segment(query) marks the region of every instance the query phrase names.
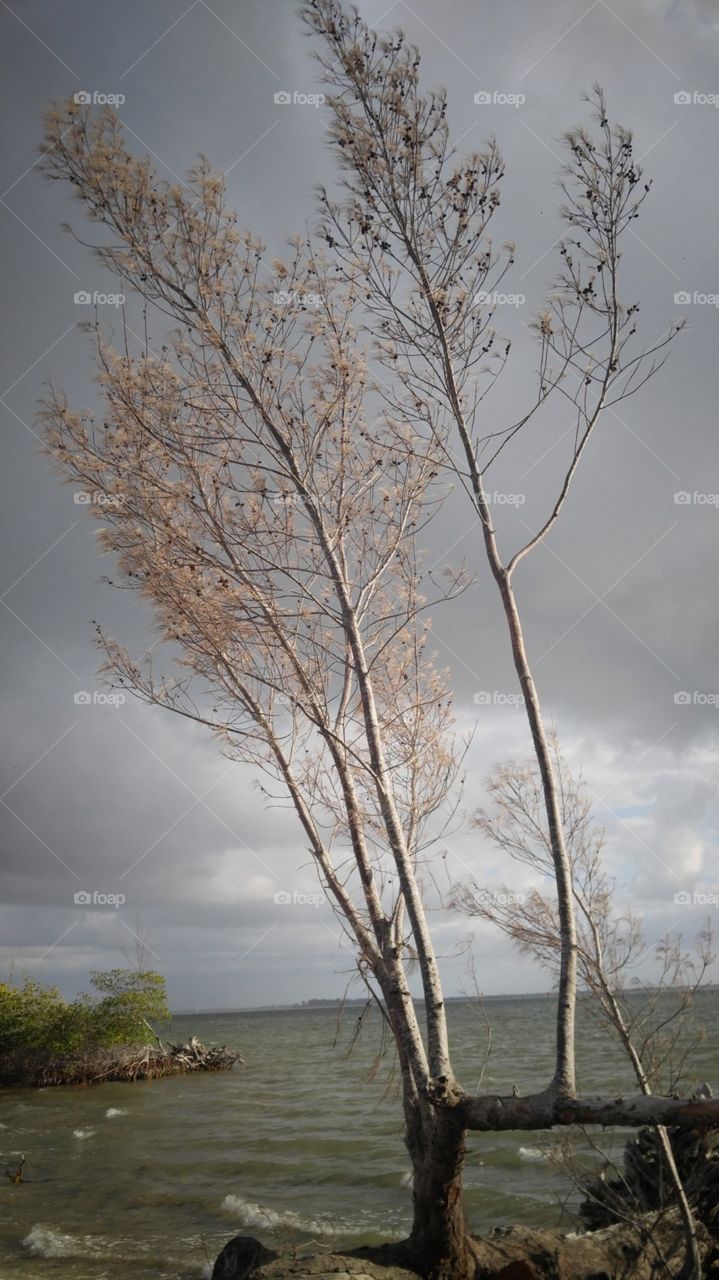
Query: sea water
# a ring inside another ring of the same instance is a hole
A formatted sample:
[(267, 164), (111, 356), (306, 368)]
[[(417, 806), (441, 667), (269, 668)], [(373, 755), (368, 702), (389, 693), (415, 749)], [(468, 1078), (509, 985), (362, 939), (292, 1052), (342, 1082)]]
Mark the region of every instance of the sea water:
[[(0, 1091), (0, 1171), (26, 1155), (24, 1183), (0, 1185), (0, 1280), (201, 1280), (226, 1241), (239, 1232), (256, 1235), (268, 1244), (347, 1246), (402, 1237), (410, 1222), (411, 1174), (403, 1143), (398, 1078), (389, 1053), (375, 1072), (381, 1033), (378, 1015), (367, 1015), (360, 1040), (351, 1048), (359, 1006), (348, 1006), (339, 1020), (336, 1010), (325, 1007), (177, 1017), (171, 1036), (228, 1044), (241, 1050), (246, 1064), (228, 1073), (187, 1075), (157, 1081), (81, 1088)], [(579, 1196), (554, 1157), (563, 1133), (471, 1134), (468, 1144), (466, 1179), (468, 1212), (475, 1232), (514, 1222), (571, 1225)], [(448, 1004), (454, 1068), (467, 1090), (530, 1092), (550, 1078), (556, 1002), (547, 996), (488, 1000), (482, 1014), (472, 1002)], [(586, 1092), (635, 1088), (620, 1054), (580, 1008), (578, 1047), (579, 1082)], [(695, 1016), (709, 1032), (695, 1057), (695, 1074), (719, 1093), (719, 992), (708, 992), (699, 998)], [(598, 1134), (602, 1147), (620, 1152), (624, 1134)], [(491, 1023), (491, 1052), (487, 1062), (488, 1037), (484, 1013)]]

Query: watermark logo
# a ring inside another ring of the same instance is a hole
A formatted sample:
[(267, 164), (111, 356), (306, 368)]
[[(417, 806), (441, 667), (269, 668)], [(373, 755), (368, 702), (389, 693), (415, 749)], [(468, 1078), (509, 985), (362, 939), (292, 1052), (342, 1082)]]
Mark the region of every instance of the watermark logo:
[(673, 701), (675, 705), (711, 706), (715, 708), (719, 707), (719, 693), (709, 693), (701, 691), (693, 691), (691, 692), (682, 690), (674, 694)]
[(273, 299), (275, 306), (296, 306), (302, 309), (308, 309), (317, 310), (322, 304), (323, 300), (322, 295), (316, 292), (304, 292), (297, 290), (281, 290), (274, 293)]
[(486, 504), (500, 506), (504, 505), (511, 506), (522, 506), (526, 501), (526, 495), (522, 493), (508, 493), (497, 491), (493, 491), (484, 494)]
[(107, 692), (95, 690), (91, 692), (83, 690), (75, 692), (73, 696), (74, 705), (93, 705), (112, 706), (116, 708), (124, 704), (126, 700), (126, 695), (121, 692)]
[(719, 507), (719, 494), (714, 494), (696, 491), (692, 492), (684, 491), (679, 491), (674, 494), (673, 500), (675, 505), (694, 505)]
[(75, 905), (80, 906), (110, 906), (116, 909), (125, 904), (126, 898), (124, 894), (120, 893), (108, 893), (97, 891), (93, 891), (79, 890), (74, 893), (73, 898)]
[(695, 889), (691, 892), (684, 890), (676, 892), (673, 896), (673, 900), (676, 905), (690, 905), (715, 908), (719, 906), (719, 892), (706, 892)]
[(487, 888), (483, 888), (478, 891), (477, 896), (478, 900), (487, 906), (495, 905), (503, 907), (517, 905), (523, 905), (526, 901), (526, 895), (519, 893), (510, 892), (505, 890), (496, 892)]
[(76, 91), (73, 98), (75, 104), (87, 106), (96, 105), (117, 107), (123, 105), (126, 100), (126, 96), (121, 93), (107, 93), (96, 91)]
[(124, 294), (120, 293), (116, 293), (109, 294), (98, 291), (89, 292), (84, 290), (74, 292), (74, 304), (81, 305), (109, 306), (120, 307), (124, 306), (126, 299)]
[(281, 492), (270, 495), (270, 500), (273, 505), (281, 510), (287, 510), (297, 508), (305, 507), (305, 500), (300, 494), (289, 492)]
[(683, 90), (675, 92), (673, 96), (674, 104), (684, 106), (691, 105), (710, 106), (716, 109), (719, 105), (719, 93), (714, 92), (710, 93)]
[(525, 699), (523, 693), (508, 693), (501, 691), (496, 690), (492, 691), (478, 691), (473, 696), (473, 701), (476, 706), (510, 706), (516, 708), (524, 707)]
[(301, 493), (281, 491), (267, 495), (269, 502), (280, 511), (288, 511), (293, 509), (302, 510), (307, 510), (307, 500)]
[(697, 290), (691, 291), (685, 290), (675, 291), (673, 296), (674, 304), (680, 306), (687, 306), (691, 305), (719, 307), (719, 293), (714, 292), (708, 293)]
[(291, 892), (282, 890), (277, 892), (273, 895), (273, 900), (276, 905), (288, 905), (311, 906), (317, 908), (324, 904), (326, 900), (325, 894), (321, 892), (309, 893), (296, 890)]
[(324, 104), (326, 100), (326, 96), (322, 93), (306, 93), (296, 90), (292, 92), (284, 90), (274, 93), (273, 98), (275, 104), (280, 105), (292, 105), (311, 106), (318, 108)]
[(496, 90), (491, 91), (484, 90), (474, 93), (474, 104), (482, 106), (488, 105), (497, 106), (510, 106), (516, 108), (523, 106), (526, 102), (526, 95), (522, 93), (509, 93)]
[(75, 491), (73, 494), (73, 501), (75, 505), (86, 505), (115, 506), (119, 504), (121, 500), (119, 495), (108, 494), (101, 492)]
[(517, 308), (526, 304), (526, 296), (522, 293), (505, 293), (498, 291), (491, 291), (479, 290), (474, 298), (475, 305), (507, 306), (513, 306)]

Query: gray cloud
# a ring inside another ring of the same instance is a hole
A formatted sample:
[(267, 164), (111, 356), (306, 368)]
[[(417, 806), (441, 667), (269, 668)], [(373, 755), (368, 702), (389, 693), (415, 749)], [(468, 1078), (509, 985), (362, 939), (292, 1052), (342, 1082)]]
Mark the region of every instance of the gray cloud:
[[(242, 223), (260, 230), (274, 249), (313, 216), (312, 184), (333, 181), (321, 109), (275, 105), (276, 91), (317, 92), (319, 73), (292, 7), (282, 2), (180, 6), (170, 0), (116, 7), (31, 0), (19, 20), (6, 8), (0, 16), (7, 51), (3, 118), (12, 120), (3, 172), (4, 274), (10, 338), (3, 356), (3, 722), (6, 727), (0, 835), (4, 861), (3, 955), (6, 963), (74, 990), (86, 985), (89, 968), (120, 962), (136, 926), (147, 927), (176, 1005), (256, 1004), (340, 991), (353, 961), (329, 909), (274, 904), (274, 892), (317, 888), (292, 815), (265, 808), (250, 771), (222, 760), (200, 730), (139, 707), (76, 706), (74, 693), (98, 688), (91, 618), (139, 648), (148, 634), (148, 616), (133, 599), (103, 586), (91, 523), (37, 452), (35, 401), (50, 378), (80, 404), (95, 401), (89, 346), (74, 326), (85, 314), (72, 300), (76, 290), (110, 289), (113, 282), (58, 227), (64, 219), (79, 224), (79, 208), (58, 184), (44, 185), (33, 168), (42, 106), (79, 89), (126, 95), (121, 111), (137, 149), (150, 148), (166, 171), (181, 174), (201, 150), (223, 169)], [(694, 298), (716, 292), (717, 110), (704, 102), (675, 103), (673, 95), (714, 93), (716, 18), (709, 2), (577, 6), (524, 0), (508, 10), (456, 0), (446, 6), (373, 0), (360, 6), (369, 19), (403, 26), (423, 50), (425, 83), (450, 85), (450, 119), (461, 148), (476, 148), (494, 131), (508, 158), (500, 232), (519, 246), (509, 290), (526, 295), (526, 305), (506, 308), (500, 323), (515, 340), (513, 362), (486, 409), (489, 428), (508, 422), (527, 400), (532, 352), (525, 325), (556, 270), (559, 137), (586, 112), (580, 96), (597, 79), (606, 86), (612, 114), (631, 126), (655, 187), (624, 264), (648, 342), (664, 332), (679, 312), (674, 293), (689, 291), (689, 329), (674, 343), (669, 364), (643, 394), (605, 416), (558, 529), (517, 577), (541, 693), (575, 764), (582, 764), (607, 827), (607, 855), (626, 901), (639, 903), (655, 936), (678, 918), (672, 894), (718, 882), (715, 794), (717, 748), (716, 551), (719, 522), (714, 383), (719, 310)], [(494, 588), (478, 561), (476, 587), (434, 623), (437, 650), (452, 668), (462, 725), (479, 725), (468, 761), (467, 808), (475, 806), (494, 761), (528, 748), (522, 715), (496, 697), (515, 690)], [(523, 494), (521, 507), (497, 506), (502, 546), (514, 546), (544, 511), (556, 487), (568, 422), (547, 416), (496, 469), (496, 491)], [(479, 979), (488, 991), (535, 989), (545, 984), (485, 928), (476, 940)], [(431, 531), (428, 564), (477, 558), (469, 510), (453, 506)], [(466, 827), (446, 842), (448, 875), (477, 874), (498, 881), (512, 876)], [(436, 915), (450, 990), (467, 987), (462, 958), (451, 955), (467, 923)], [(121, 911), (75, 908), (76, 890), (120, 891), (128, 898)], [(526, 94), (523, 107), (476, 106), (473, 94), (482, 89)], [(151, 342), (162, 341), (162, 321), (149, 318)], [(680, 918), (699, 925), (699, 905)]]

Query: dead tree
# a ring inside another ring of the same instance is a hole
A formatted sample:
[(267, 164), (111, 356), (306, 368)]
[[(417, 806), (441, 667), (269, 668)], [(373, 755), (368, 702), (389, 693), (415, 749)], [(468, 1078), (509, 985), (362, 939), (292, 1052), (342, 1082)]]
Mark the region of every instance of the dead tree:
[[(623, 305), (620, 288), (621, 239), (650, 190), (633, 155), (631, 134), (609, 123), (601, 90), (594, 91), (600, 133), (596, 141), (582, 128), (564, 137), (569, 157), (564, 178), (568, 237), (560, 247), (562, 266), (556, 289), (534, 324), (539, 343), (536, 397), (519, 419), (505, 427), (495, 425), (484, 402), (509, 360), (510, 348), (494, 331), (492, 297), (515, 260), (513, 245), (495, 252), (489, 226), (498, 208), (504, 164), (494, 141), (484, 153), (458, 158), (451, 147), (444, 90), (422, 95), (419, 88), (420, 53), (398, 33), (384, 40), (336, 0), (307, 0), (303, 12), (308, 29), (322, 41), (320, 54), (332, 113), (331, 139), (344, 175), (345, 198), (335, 201), (322, 189), (323, 233), (348, 278), (359, 287), (379, 340), (375, 354), (382, 369), (382, 390), (390, 409), (410, 422), (426, 425), (447, 471), (459, 477), (479, 522), (483, 552), (500, 596), (543, 789), (561, 923), (555, 1074), (550, 1087), (560, 1096), (575, 1090), (574, 1039), (576, 976), (576, 927), (570, 867), (561, 824), (559, 795), (541, 705), (525, 643), (514, 579), (516, 569), (547, 537), (565, 504), (577, 467), (604, 409), (636, 392), (656, 370), (671, 333), (637, 353), (633, 347), (638, 304)], [(485, 486), (491, 466), (542, 410), (568, 408), (571, 446), (550, 513), (530, 539), (510, 554), (502, 553)]]
[[(308, 9), (338, 53), (337, 141), (367, 185), (358, 201), (357, 236), (373, 235), (387, 214), (371, 169), (381, 151), (384, 182), (418, 202), (436, 219), (425, 235), (421, 218), (406, 242), (392, 229), (377, 247), (382, 269), (357, 278), (343, 269), (347, 254), (325, 230), (326, 259), (310, 239), (296, 241), (286, 260), (266, 263), (262, 246), (225, 206), (222, 179), (202, 160), (183, 185), (160, 182), (149, 161), (128, 152), (117, 116), (72, 105), (49, 114), (44, 169), (72, 185), (101, 234), (94, 250), (130, 291), (176, 327), (159, 351), (125, 345), (115, 351), (94, 326), (103, 405), (98, 415), (74, 411), (60, 393), (49, 396), (44, 411), (48, 448), (67, 478), (91, 494), (104, 548), (117, 559), (119, 585), (135, 589), (152, 606), (160, 640), (177, 664), (165, 677), (98, 630), (109, 673), (137, 696), (209, 727), (229, 754), (268, 773), (270, 794), (291, 802), (327, 894), (355, 946), (358, 967), (384, 1003), (402, 1074), (406, 1139), (414, 1173), (414, 1220), (406, 1255), (426, 1275), (463, 1280), (473, 1273), (473, 1248), (463, 1207), (462, 1174), (466, 1130), (527, 1129), (581, 1123), (716, 1125), (718, 1103), (665, 1097), (597, 1098), (576, 1096), (573, 1071), (574, 915), (560, 821), (553, 824), (552, 847), (563, 911), (561, 1004), (555, 1078), (529, 1097), (472, 1096), (452, 1073), (442, 984), (418, 875), (431, 835), (426, 824), (446, 806), (457, 772), (449, 690), (429, 651), (417, 540), (443, 494), (439, 484), (462, 420), (462, 390), (453, 373), (454, 345), (471, 323), (467, 308), (441, 289), (434, 257), (440, 225), (453, 264), (486, 253), (476, 232), (493, 200), (500, 161), (473, 164), (468, 198), (442, 170), (446, 138), (442, 99), (419, 100), (413, 53), (358, 30), (329, 2)], [(396, 256), (421, 279), (405, 313), (423, 372), (397, 370), (398, 403), (379, 405), (362, 339), (369, 310), (385, 307), (386, 279)], [(387, 87), (380, 124), (397, 132), (399, 152), (387, 153), (369, 107), (365, 125), (342, 103), (349, 77), (380, 95), (380, 72)], [(524, 654), (511, 585), (511, 568), (496, 567), (538, 744), (544, 732)], [(408, 956), (418, 959), (424, 1003), (423, 1026), (406, 980)], [(479, 480), (474, 490), (489, 551), (496, 544)], [(440, 170), (424, 196), (421, 175), (429, 153)], [(458, 575), (438, 604), (463, 587)], [(550, 811), (555, 781), (546, 774)], [(480, 348), (466, 348), (469, 369)]]
[[(639, 1003), (637, 987), (631, 1005), (625, 1000), (626, 984), (636, 964), (646, 953), (640, 920), (616, 905), (614, 883), (602, 867), (603, 831), (594, 824), (591, 804), (582, 779), (575, 779), (565, 764), (553, 735), (550, 742), (561, 803), (561, 819), (571, 866), (573, 893), (577, 910), (578, 978), (592, 999), (588, 1007), (601, 1026), (618, 1040), (641, 1092), (648, 1098), (655, 1089), (674, 1095), (686, 1084), (685, 1071), (697, 1038), (687, 1033), (687, 1019), (713, 959), (710, 931), (700, 935), (695, 958), (685, 952), (680, 938), (666, 937), (655, 948), (659, 971)], [(535, 760), (498, 767), (487, 784), (492, 807), (478, 811), (473, 825), (508, 858), (526, 865), (545, 879), (552, 876), (551, 841), (544, 821), (541, 780)], [(530, 955), (558, 979), (561, 923), (554, 894), (537, 888), (519, 895), (503, 884), (501, 892), (492, 893), (476, 883), (455, 886), (452, 903), (463, 913), (495, 925), (525, 954)], [(686, 1265), (682, 1275), (700, 1280), (702, 1267), (695, 1221), (666, 1127), (658, 1123), (652, 1130), (682, 1219), (686, 1243)]]

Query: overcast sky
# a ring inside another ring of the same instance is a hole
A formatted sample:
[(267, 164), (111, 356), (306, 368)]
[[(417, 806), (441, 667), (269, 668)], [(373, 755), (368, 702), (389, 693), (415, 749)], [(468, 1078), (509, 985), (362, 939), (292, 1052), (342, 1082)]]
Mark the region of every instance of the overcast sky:
[[(77, 327), (91, 309), (73, 301), (77, 292), (112, 291), (113, 281), (59, 227), (68, 219), (83, 234), (81, 211), (59, 184), (44, 183), (35, 166), (42, 107), (76, 92), (125, 95), (119, 110), (132, 148), (150, 152), (167, 175), (182, 175), (201, 151), (223, 171), (241, 224), (260, 232), (275, 248), (312, 218), (314, 183), (333, 180), (323, 110), (304, 102), (275, 102), (276, 93), (316, 95), (322, 88), (292, 0), (125, 0), (119, 5), (90, 0), (0, 0), (3, 75), (2, 243), (7, 335), (2, 352), (2, 717), (4, 732), (0, 842), (3, 864), (2, 969), (58, 983), (68, 995), (87, 986), (89, 970), (122, 964), (136, 932), (148, 931), (155, 965), (167, 976), (173, 1007), (242, 1007), (339, 994), (353, 965), (328, 906), (276, 905), (274, 894), (318, 891), (293, 814), (264, 809), (251, 769), (227, 763), (197, 727), (159, 710), (99, 703), (92, 618), (141, 651), (148, 623), (133, 597), (102, 585), (94, 523), (38, 452), (37, 402), (50, 379), (78, 406), (95, 403), (88, 339)], [(448, 85), (450, 127), (463, 150), (496, 133), (508, 165), (495, 236), (517, 242), (516, 266), (503, 287), (525, 301), (501, 308), (499, 325), (516, 339), (512, 359), (489, 410), (500, 425), (532, 387), (532, 347), (525, 328), (557, 270), (559, 140), (563, 129), (588, 118), (582, 95), (597, 80), (606, 88), (611, 115), (635, 130), (636, 151), (655, 186), (625, 247), (626, 292), (640, 298), (642, 333), (648, 345), (684, 313), (689, 326), (673, 345), (669, 363), (644, 392), (603, 417), (558, 528), (516, 575), (539, 690), (572, 765), (585, 771), (622, 899), (644, 915), (650, 943), (671, 925), (691, 936), (717, 907), (704, 900), (719, 893), (717, 849), (719, 457), (717, 435), (719, 22), (716, 0), (605, 0), (413, 1), (362, 0), (361, 13), (382, 28), (401, 26), (422, 49), (424, 86)], [(436, 647), (453, 672), (460, 729), (477, 726), (468, 761), (467, 809), (481, 800), (483, 779), (497, 761), (528, 752), (526, 721), (506, 697), (516, 692), (495, 591), (482, 568), (469, 511), (460, 505), (430, 534), (430, 562), (440, 565), (465, 557), (478, 572), (476, 588), (434, 619)], [(509, 549), (546, 510), (565, 454), (567, 422), (559, 419), (524, 439), (495, 478), (497, 491), (521, 495), (521, 505), (497, 507), (502, 544)], [(483, 925), (473, 941), (478, 983), (488, 994), (546, 989), (548, 981)], [(442, 846), (449, 876), (522, 881), (463, 824)], [(468, 922), (437, 910), (432, 916), (450, 995), (470, 986), (464, 961), (454, 953)], [(124, 894), (124, 906), (75, 904), (76, 893)], [(116, 312), (100, 306), (102, 324), (117, 328)], [(95, 696), (89, 706), (74, 702), (79, 690)], [(162, 323), (154, 321), (151, 342), (162, 341)]]

